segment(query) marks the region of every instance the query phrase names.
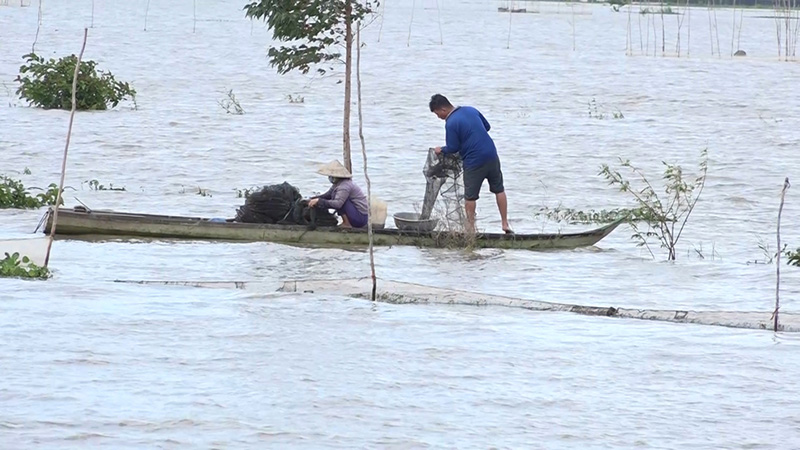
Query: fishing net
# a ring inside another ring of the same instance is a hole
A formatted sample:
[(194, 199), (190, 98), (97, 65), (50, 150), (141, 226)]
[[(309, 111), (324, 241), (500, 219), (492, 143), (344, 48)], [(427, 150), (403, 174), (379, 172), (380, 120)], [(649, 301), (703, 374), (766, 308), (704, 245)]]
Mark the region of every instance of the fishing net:
[(458, 154), (443, 154), (437, 155), (433, 149), (429, 149), (427, 158), (423, 169), (423, 173), (426, 179), (426, 186), (425, 195), (419, 220), (429, 219), (433, 211), (437, 198), (442, 197), (443, 218), (449, 228), (460, 227), (465, 223), (465, 213), (463, 207), (463, 167)]
[(245, 204), (238, 208), (235, 221), (246, 223), (258, 223), (292, 225), (329, 226), (335, 226), (339, 223), (334, 215), (323, 209), (308, 207), (308, 201), (303, 199), (298, 189), (287, 182), (279, 184), (264, 186), (261, 190), (250, 193), (246, 198)]

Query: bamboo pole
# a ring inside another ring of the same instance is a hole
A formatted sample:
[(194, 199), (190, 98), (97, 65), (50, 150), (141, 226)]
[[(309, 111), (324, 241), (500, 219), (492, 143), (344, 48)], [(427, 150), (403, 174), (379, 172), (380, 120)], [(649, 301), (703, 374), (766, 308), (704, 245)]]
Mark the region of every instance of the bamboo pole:
[(352, 95), (351, 89), (352, 75), (352, 48), (353, 44), (352, 17), (352, 0), (345, 0), (345, 70), (344, 93), (343, 118), (343, 164), (348, 171), (352, 173), (350, 124)]
[(72, 89), (72, 101), (70, 117), (64, 153), (62, 161), (60, 184), (55, 204), (53, 222), (50, 232), (44, 264), (44, 268), (48, 266), (51, 248), (56, 229), (58, 216), (59, 206), (61, 202), (65, 179), (66, 164), (72, 129), (76, 107), (76, 100), (77, 80), (82, 59), (86, 44), (88, 33), (88, 28), (84, 28), (84, 32), (83, 43), (79, 54), (77, 60), (73, 76)]
[(35, 46), (38, 41), (38, 38), (40, 31), (42, 20), (42, 0), (39, 0), (37, 18), (37, 28), (34, 41), (32, 45), (31, 53), (35, 53)]
[(416, 0), (413, 0), (412, 3), (411, 19), (409, 25), (409, 29), (407, 42), (407, 46), (410, 46), (410, 41), (412, 28), (415, 8)]
[(687, 33), (687, 58), (690, 57), (691, 47), (691, 7), (689, 3), (689, 0), (687, 0), (687, 12), (688, 16)]
[(512, 16), (511, 7), (509, 7), (509, 23), (507, 41), (507, 49), (510, 49), (510, 44), (512, 25)]
[(777, 242), (776, 269), (776, 292), (775, 307), (773, 315), (774, 323), (774, 331), (777, 332), (779, 324), (779, 311), (780, 301), (779, 297), (780, 285), (780, 262), (781, 248), (780, 229), (782, 210), (784, 205), (785, 195), (790, 185), (788, 177), (786, 177), (782, 188), (780, 205), (778, 214), (777, 233), (776, 232)]
[(572, 0), (570, 3), (572, 19), (572, 31), (573, 51), (577, 50), (576, 49), (576, 43), (575, 22), (575, 18), (574, 5)]
[(437, 16), (438, 24), (440, 35), (440, 45), (443, 45), (443, 33), (441, 21), (441, 15), (440, 11), (439, 0), (436, 0)]
[(732, 4), (733, 10), (733, 23), (732, 28), (731, 47), (730, 56), (733, 57), (735, 51), (734, 49), (736, 30), (736, 0), (733, 0)]
[(379, 28), (379, 32), (377, 42), (380, 43), (382, 34), (382, 30), (385, 16), (386, 4), (386, 0), (384, 0), (381, 5), (382, 6), (381, 19)]
[(372, 227), (372, 210), (371, 183), (368, 174), (367, 156), (363, 131), (363, 122), (360, 67), (361, 53), (361, 44), (360, 37), (361, 25), (359, 22), (356, 37), (356, 70), (357, 92), (359, 131), (363, 161), (363, 169), (367, 187), (368, 213), (368, 221), (367, 226), (369, 245), (369, 250), (370, 264), (372, 283), (371, 300), (376, 302), (377, 281), (374, 262), (373, 230)]
[(146, 6), (145, 16), (144, 31), (147, 31), (147, 24), (148, 16), (149, 12), (150, 0), (148, 0)]
[(627, 42), (626, 46), (628, 47), (628, 56), (633, 56), (633, 49), (632, 26), (632, 7), (633, 5), (631, 0), (628, 4), (628, 21), (627, 25), (628, 29), (627, 34)]

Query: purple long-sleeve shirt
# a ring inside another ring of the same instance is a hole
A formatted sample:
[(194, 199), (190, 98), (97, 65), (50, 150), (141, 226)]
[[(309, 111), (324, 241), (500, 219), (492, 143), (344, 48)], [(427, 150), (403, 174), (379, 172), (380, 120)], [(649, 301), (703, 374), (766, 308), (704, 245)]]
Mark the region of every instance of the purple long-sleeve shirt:
[(362, 190), (349, 179), (345, 179), (335, 184), (325, 193), (317, 197), (319, 201), (318, 205), (325, 208), (335, 209), (337, 210), (341, 209), (345, 201), (349, 199), (356, 207), (358, 211), (365, 215), (368, 214), (368, 204), (367, 199)]

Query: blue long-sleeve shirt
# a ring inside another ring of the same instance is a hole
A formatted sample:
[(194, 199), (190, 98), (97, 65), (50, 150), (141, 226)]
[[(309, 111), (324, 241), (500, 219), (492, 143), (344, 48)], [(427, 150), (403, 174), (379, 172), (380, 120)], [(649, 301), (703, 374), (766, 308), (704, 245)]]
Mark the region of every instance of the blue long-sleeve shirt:
[(459, 152), (465, 169), (476, 168), (498, 157), (495, 144), (487, 132), (492, 128), (485, 117), (475, 108), (468, 106), (461, 106), (453, 110), (447, 118), (445, 126), (446, 134), (446, 145), (442, 147), (442, 152), (447, 154)]

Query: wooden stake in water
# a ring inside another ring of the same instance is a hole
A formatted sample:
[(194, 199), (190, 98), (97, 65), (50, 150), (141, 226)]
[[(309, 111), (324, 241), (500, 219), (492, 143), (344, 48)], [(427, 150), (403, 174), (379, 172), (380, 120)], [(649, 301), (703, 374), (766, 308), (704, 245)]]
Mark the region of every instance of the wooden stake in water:
[(359, 136), (361, 144), (363, 161), (363, 167), (367, 188), (368, 210), (368, 222), (367, 226), (369, 246), (369, 253), (372, 283), (371, 300), (376, 302), (376, 277), (374, 261), (373, 235), (372, 224), (372, 214), (371, 183), (368, 174), (367, 156), (365, 146), (365, 141), (363, 131), (362, 99), (361, 92), (360, 62), (361, 50), (360, 32), (362, 24), (359, 22), (356, 34), (356, 72), (358, 113), (359, 125)]
[(778, 316), (780, 303), (779, 299), (780, 283), (780, 262), (781, 248), (780, 229), (782, 210), (784, 205), (785, 195), (786, 192), (790, 186), (788, 177), (786, 177), (784, 183), (781, 193), (781, 200), (778, 214), (777, 233), (776, 277), (776, 296), (775, 309), (773, 314), (774, 322), (774, 332), (778, 331), (779, 320)]
[(72, 101), (70, 117), (64, 153), (62, 161), (61, 176), (59, 188), (55, 204), (53, 222), (50, 232), (44, 264), (44, 268), (48, 265), (52, 244), (56, 230), (59, 207), (61, 202), (65, 179), (66, 164), (76, 106), (76, 101), (77, 79), (81, 63), (87, 40), (88, 32), (88, 28), (84, 28), (84, 32), (83, 43), (79, 54), (77, 60), (73, 76), (72, 91), (71, 101)]

